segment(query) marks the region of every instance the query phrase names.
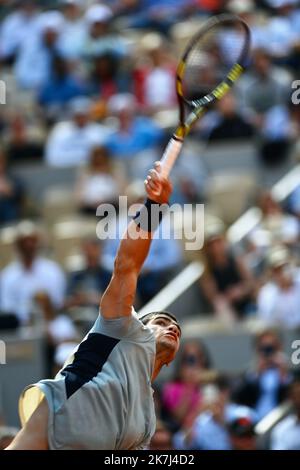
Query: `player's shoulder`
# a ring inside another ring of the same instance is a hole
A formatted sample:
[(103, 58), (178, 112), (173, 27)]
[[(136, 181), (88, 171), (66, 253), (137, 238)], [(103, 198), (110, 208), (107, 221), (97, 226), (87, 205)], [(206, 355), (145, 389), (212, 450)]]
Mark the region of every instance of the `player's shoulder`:
[(102, 316), (100, 312), (97, 320), (93, 328), (93, 332), (100, 333), (108, 336), (112, 336), (118, 339), (141, 343), (145, 342), (154, 341), (154, 336), (151, 330), (140, 321), (135, 311), (130, 315), (117, 318), (106, 318)]

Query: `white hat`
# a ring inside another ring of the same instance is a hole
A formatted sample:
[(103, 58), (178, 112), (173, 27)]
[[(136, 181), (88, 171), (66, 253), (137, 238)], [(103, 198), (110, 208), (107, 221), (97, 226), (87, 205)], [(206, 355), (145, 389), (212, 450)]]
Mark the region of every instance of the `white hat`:
[(124, 110), (134, 110), (136, 106), (136, 99), (134, 95), (129, 93), (121, 93), (115, 95), (111, 97), (108, 103), (108, 107), (111, 113), (113, 114), (117, 114), (123, 111)]
[(15, 240), (19, 240), (20, 239), (38, 235), (39, 234), (39, 230), (36, 224), (33, 222), (29, 220), (24, 220), (20, 222), (19, 222), (17, 226), (15, 228)]
[(226, 228), (224, 222), (220, 219), (216, 217), (211, 217), (211, 219), (206, 221), (205, 220), (204, 228), (204, 232), (205, 242), (209, 242), (213, 240), (218, 239), (224, 236)]
[(43, 33), (49, 30), (56, 31), (54, 32), (60, 33), (62, 30), (65, 22), (64, 21), (64, 17), (60, 12), (56, 11), (48, 11), (50, 12), (43, 13), (40, 15), (39, 24), (40, 31)]
[(107, 22), (111, 19), (113, 15), (112, 11), (108, 6), (102, 5), (93, 5), (88, 9), (86, 13), (85, 18), (88, 24), (91, 25), (98, 22)]
[(227, 6), (230, 12), (237, 14), (248, 13), (253, 11), (255, 7), (253, 1), (254, 0), (230, 0)]
[(281, 245), (276, 245), (278, 246), (273, 246), (269, 251), (267, 255), (267, 262), (268, 266), (272, 268), (276, 268), (282, 266), (286, 264), (290, 261), (290, 255), (289, 251), (285, 246)]

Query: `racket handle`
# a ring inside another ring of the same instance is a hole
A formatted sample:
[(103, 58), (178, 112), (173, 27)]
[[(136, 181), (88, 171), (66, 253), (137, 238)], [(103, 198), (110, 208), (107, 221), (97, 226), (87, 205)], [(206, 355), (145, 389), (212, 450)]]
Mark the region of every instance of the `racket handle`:
[(171, 171), (180, 152), (181, 148), (183, 144), (183, 141), (176, 139), (173, 136), (169, 142), (165, 151), (161, 159), (162, 171), (162, 176), (167, 178), (169, 175)]

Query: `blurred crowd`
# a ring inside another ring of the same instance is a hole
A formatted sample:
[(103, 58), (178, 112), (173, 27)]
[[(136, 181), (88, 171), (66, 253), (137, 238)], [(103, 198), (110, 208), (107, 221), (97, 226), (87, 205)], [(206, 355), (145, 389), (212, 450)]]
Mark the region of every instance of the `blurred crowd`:
[[(174, 79), (179, 54), (190, 35), (210, 15), (226, 11), (239, 15), (249, 24), (252, 34), (252, 59), (248, 69), (232, 92), (217, 104), (194, 129), (190, 138), (193, 146), (184, 151), (173, 173), (175, 191), (172, 203), (205, 203), (210, 211), (209, 174), (201, 159), (203, 145), (249, 142), (256, 148), (258, 168), (272, 168), (292, 158), (296, 163), (300, 147), (300, 107), (292, 98), (292, 83), (300, 77), (300, 2), (295, 0), (75, 0), (1, 0), (0, 5), (0, 79), (6, 83), (6, 104), (0, 105), (0, 330), (39, 325), (45, 334), (47, 374), (52, 376), (62, 365), (72, 349), (93, 324), (98, 312), (99, 299), (109, 281), (120, 236), (100, 242), (96, 235), (98, 205), (109, 203), (115, 208), (119, 227), (126, 227), (127, 219), (119, 208), (119, 195), (126, 195), (130, 204), (142, 202), (144, 197), (143, 180), (146, 170), (159, 158), (177, 121), (176, 98)], [(300, 272), (299, 268), (300, 202), (300, 180), (298, 187), (285, 199), (279, 201), (268, 188), (254, 187), (242, 210), (254, 205), (260, 210), (260, 221), (237, 246), (231, 244), (226, 235), (229, 221), (213, 211), (204, 228), (204, 248), (192, 256), (203, 261), (204, 273), (199, 282), (199, 308), (195, 315), (209, 317), (232, 325), (255, 317), (267, 328), (254, 340), (253, 363), (240, 377), (225, 377), (212, 360), (201, 341), (184, 343), (173, 380), (156, 389), (157, 430), (151, 445), (153, 449), (254, 449), (259, 447), (255, 433), (255, 425), (280, 403), (289, 398), (292, 404), (290, 414), (274, 428), (267, 444), (269, 448), (300, 449), (300, 377), (291, 372), (277, 331), (300, 328)], [(135, 308), (139, 309), (157, 294), (189, 260), (179, 239), (163, 240), (157, 234), (139, 281)], [(33, 197), (27, 173), (32, 171), (33, 184), (39, 183), (34, 167), (53, 175), (50, 187)], [(14, 429), (0, 427), (0, 449), (14, 433)]]

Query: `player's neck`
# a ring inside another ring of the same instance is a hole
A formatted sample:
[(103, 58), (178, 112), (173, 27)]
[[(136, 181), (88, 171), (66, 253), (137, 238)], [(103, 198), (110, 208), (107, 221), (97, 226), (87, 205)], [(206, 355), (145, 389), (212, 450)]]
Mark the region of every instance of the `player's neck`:
[(162, 353), (158, 352), (156, 354), (154, 368), (151, 379), (152, 383), (155, 380), (163, 366), (168, 364), (169, 362), (167, 357), (165, 351), (160, 352)]

